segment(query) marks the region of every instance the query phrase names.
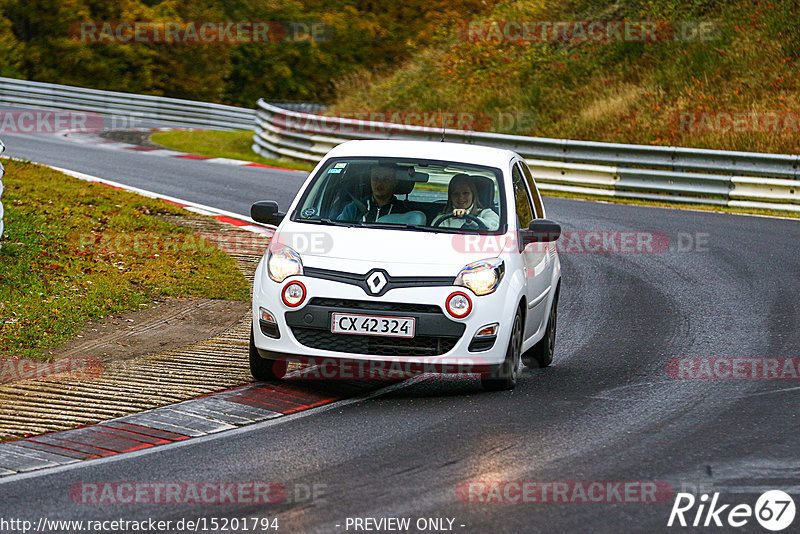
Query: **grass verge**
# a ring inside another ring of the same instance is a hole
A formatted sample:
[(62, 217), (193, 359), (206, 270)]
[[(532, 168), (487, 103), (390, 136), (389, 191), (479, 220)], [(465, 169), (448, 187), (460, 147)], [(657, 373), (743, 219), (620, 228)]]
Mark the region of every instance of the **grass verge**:
[(153, 142), (171, 149), (211, 157), (216, 157), (243, 160), (278, 167), (309, 171), (313, 169), (313, 165), (295, 162), (265, 158), (254, 153), (251, 148), (253, 135), (253, 131), (214, 131), (210, 130), (196, 131), (173, 130), (154, 133), (150, 138)]
[(169, 296), (245, 300), (249, 299), (249, 284), (230, 257), (186, 228), (161, 220), (157, 215), (186, 215), (185, 211), (166, 202), (76, 179), (42, 166), (26, 162), (5, 160), (5, 233), (0, 244), (0, 354), (24, 357), (41, 357), (41, 350), (53, 347), (69, 338), (89, 321), (113, 313), (137, 308), (150, 300)]

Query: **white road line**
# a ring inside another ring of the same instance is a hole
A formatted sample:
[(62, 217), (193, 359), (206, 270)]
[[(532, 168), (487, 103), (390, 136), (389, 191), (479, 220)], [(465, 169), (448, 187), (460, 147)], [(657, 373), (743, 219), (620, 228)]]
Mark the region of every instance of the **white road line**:
[(248, 216), (228, 211), (157, 193), (116, 182), (80, 172), (53, 166), (37, 163), (76, 178), (87, 181), (101, 183), (139, 194), (151, 198), (155, 198), (169, 201), (195, 209), (189, 210), (208, 215), (213, 215), (224, 216), (242, 220), (252, 223), (241, 228), (253, 231), (252, 227), (260, 228), (264, 230), (274, 231), (276, 227), (269, 225), (265, 225), (258, 223)]

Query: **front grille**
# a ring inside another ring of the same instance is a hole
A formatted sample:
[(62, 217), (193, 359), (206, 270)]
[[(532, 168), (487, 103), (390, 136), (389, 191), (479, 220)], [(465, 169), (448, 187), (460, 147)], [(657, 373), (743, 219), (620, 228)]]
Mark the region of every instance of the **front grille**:
[[(447, 276), (395, 277), (389, 275), (384, 269), (373, 269), (364, 274), (360, 274), (310, 267), (304, 267), (304, 276), (321, 279), (358, 286), (368, 295), (379, 297), (394, 289), (418, 287), (442, 287), (454, 285), (455, 277)], [(374, 273), (381, 273), (385, 279), (386, 283), (378, 292), (371, 290), (367, 281)]]
[(343, 308), (362, 311), (383, 312), (388, 311), (406, 313), (443, 313), (441, 307), (435, 305), (404, 303), (381, 302), (315, 297), (310, 300), (309, 305), (314, 306), (320, 306), (333, 309), (338, 309)]
[(436, 356), (444, 354), (452, 349), (458, 341), (459, 337), (425, 336), (419, 336), (412, 338), (394, 338), (368, 335), (348, 334), (335, 334), (328, 331), (317, 329), (292, 326), (292, 333), (301, 344), (311, 348), (354, 354), (370, 354), (386, 356)]

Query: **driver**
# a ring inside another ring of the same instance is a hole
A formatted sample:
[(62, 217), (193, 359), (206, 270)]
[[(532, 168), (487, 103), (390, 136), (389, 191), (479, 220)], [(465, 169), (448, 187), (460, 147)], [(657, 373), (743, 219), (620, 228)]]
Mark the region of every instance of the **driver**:
[(373, 167), (370, 174), (371, 196), (360, 200), (354, 200), (346, 205), (336, 220), (347, 221), (357, 221), (374, 222), (381, 217), (393, 213), (407, 213), (411, 208), (408, 202), (397, 198), (394, 193), (398, 181), (396, 175), (396, 168), (388, 165), (378, 165)]
[[(468, 174), (457, 174), (451, 180), (448, 187), (448, 201), (441, 214), (436, 217), (432, 223), (433, 226), (452, 228), (477, 228), (478, 226), (475, 222), (465, 218), (465, 215), (472, 215), (481, 220), (487, 229), (498, 229), (499, 216), (491, 209), (481, 206), (475, 183)], [(451, 214), (452, 217), (444, 219)]]

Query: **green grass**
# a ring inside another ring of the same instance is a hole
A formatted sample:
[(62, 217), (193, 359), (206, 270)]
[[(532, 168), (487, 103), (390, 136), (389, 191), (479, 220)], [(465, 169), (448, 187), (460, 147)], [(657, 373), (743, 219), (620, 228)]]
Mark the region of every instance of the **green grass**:
[(186, 229), (161, 219), (157, 215), (186, 215), (185, 211), (166, 202), (79, 180), (33, 163), (6, 160), (5, 190), (2, 199), (5, 210), (5, 227), (0, 254), (0, 354), (24, 357), (41, 357), (42, 349), (51, 348), (70, 338), (89, 321), (110, 314), (136, 308), (152, 299), (172, 296), (241, 300), (249, 299), (249, 285), (232, 258)]
[(310, 164), (266, 158), (257, 155), (252, 149), (253, 131), (211, 131), (187, 131), (173, 130), (155, 133), (150, 137), (153, 142), (171, 149), (211, 157), (216, 157), (243, 160), (278, 167), (310, 171), (314, 167)]

